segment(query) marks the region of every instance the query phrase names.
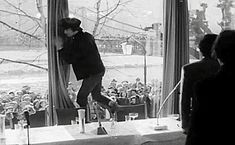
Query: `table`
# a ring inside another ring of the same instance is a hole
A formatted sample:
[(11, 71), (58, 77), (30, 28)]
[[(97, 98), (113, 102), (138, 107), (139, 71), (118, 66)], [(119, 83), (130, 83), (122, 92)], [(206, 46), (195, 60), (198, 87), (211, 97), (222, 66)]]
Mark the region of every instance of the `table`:
[[(111, 122), (102, 122), (102, 126), (104, 127), (108, 134), (104, 135), (97, 135), (98, 122), (89, 123), (85, 125), (85, 133), (83, 134), (79, 133), (79, 129), (78, 125), (71, 125), (55, 126), (35, 128), (31, 128), (29, 133), (30, 139), (30, 144), (41, 145), (148, 145), (152, 144), (161, 145), (184, 145), (185, 140), (186, 136), (182, 132), (182, 130), (180, 126), (180, 122), (172, 118), (160, 118), (159, 121), (160, 125), (167, 125), (169, 129), (157, 131), (153, 129), (157, 123), (156, 118), (150, 119), (137, 120), (126, 122), (116, 122), (114, 126), (115, 128), (111, 130)], [(19, 134), (23, 134), (18, 130), (6, 129), (6, 137), (5, 144), (27, 144), (26, 129), (23, 130), (24, 134), (20, 136)]]

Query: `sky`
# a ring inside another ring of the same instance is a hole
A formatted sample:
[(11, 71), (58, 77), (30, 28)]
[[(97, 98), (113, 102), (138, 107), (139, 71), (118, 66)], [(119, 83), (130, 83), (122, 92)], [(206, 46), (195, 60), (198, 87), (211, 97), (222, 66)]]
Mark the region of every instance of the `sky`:
[[(125, 11), (122, 12), (118, 14), (119, 15), (114, 18), (119, 21), (120, 21), (142, 28), (148, 27), (152, 25), (154, 23), (162, 23), (163, 19), (163, 0), (132, 0), (132, 2), (131, 2), (125, 6)], [(206, 10), (206, 18), (208, 22), (210, 30), (211, 29), (213, 33), (218, 33), (222, 30), (218, 24), (221, 20), (222, 16), (221, 11), (220, 9), (216, 7), (219, 0), (189, 0), (188, 2), (188, 6), (189, 10), (195, 10), (197, 9), (202, 10), (202, 7), (200, 7), (200, 3), (204, 2), (208, 4), (208, 8)], [(94, 2), (98, 0), (80, 0), (78, 4), (78, 0), (69, 0), (69, 4), (73, 6), (83, 6), (91, 8), (89, 9), (94, 9)], [(116, 0), (108, 0), (109, 4)], [(232, 9), (232, 13), (235, 14), (235, 9)]]
[[(142, 28), (149, 27), (154, 23), (162, 23), (163, 19), (163, 1), (165, 0), (133, 0), (124, 7), (122, 7), (123, 11), (121, 11), (118, 15), (114, 17), (115, 20), (132, 25), (136, 27)], [(221, 29), (220, 28), (218, 24), (221, 20), (222, 15), (221, 14), (221, 10), (218, 8), (216, 6), (219, 1), (220, 0), (189, 0), (189, 10), (202, 9), (200, 6), (200, 3), (205, 2), (208, 4), (208, 8), (206, 10), (206, 19), (208, 20), (209, 28), (215, 33), (219, 33)], [(68, 0), (70, 8), (73, 8), (86, 7), (90, 9), (94, 10), (94, 5), (97, 0)], [(29, 9), (27, 9), (27, 13), (34, 13), (36, 9), (35, 1), (29, 0), (20, 0), (21, 2), (25, 2), (29, 3), (24, 7), (32, 7)], [(115, 23), (114, 25), (123, 29), (130, 29), (130, 27), (127, 27), (123, 25)], [(105, 2), (107, 1), (111, 6), (112, 2), (116, 1), (118, 0), (102, 0)], [(9, 17), (6, 17), (7, 21), (11, 21), (16, 20), (12, 18), (10, 20)], [(233, 8), (231, 13), (235, 14), (235, 8)], [(17, 2), (14, 0), (9, 0), (12, 2)], [(0, 2), (0, 7), (2, 3), (3, 2)], [(42, 0), (45, 2), (48, 0)], [(37, 16), (36, 12), (34, 15)], [(10, 7), (6, 9), (9, 10)], [(88, 14), (88, 18), (90, 17)], [(3, 18), (0, 18), (1, 19), (3, 20)]]
[[(138, 27), (143, 28), (151, 26), (154, 23), (162, 23), (163, 7), (163, 0), (132, 0), (131, 2), (125, 5), (126, 6), (121, 8), (123, 9), (116, 17), (115, 15), (115, 20), (116, 20)], [(80, 0), (79, 4), (77, 0), (69, 0), (69, 5), (72, 10), (75, 7), (81, 7), (83, 6), (94, 10), (94, 2), (98, 0)], [(109, 4), (110, 6), (112, 3), (109, 2), (117, 1), (115, 0), (111, 0), (113, 1), (108, 0)]]
[[(189, 0), (189, 10), (192, 10), (197, 9), (202, 10), (201, 6), (200, 8), (200, 3), (204, 2), (208, 4), (208, 6), (206, 10), (206, 18), (208, 22), (209, 28), (213, 31), (211, 32), (218, 33), (222, 30), (218, 24), (221, 20), (222, 16), (221, 10), (220, 9), (216, 7), (219, 1), (220, 0)], [(235, 8), (231, 9), (231, 11), (234, 15), (235, 13), (235, 9), (233, 9)]]

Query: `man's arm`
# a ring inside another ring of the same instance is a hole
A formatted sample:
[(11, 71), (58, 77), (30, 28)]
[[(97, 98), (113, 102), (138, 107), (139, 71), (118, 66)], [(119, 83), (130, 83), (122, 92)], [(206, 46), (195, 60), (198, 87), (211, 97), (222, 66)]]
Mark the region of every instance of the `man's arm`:
[(189, 85), (190, 85), (188, 80), (187, 71), (186, 73), (184, 68), (182, 69), (181, 78), (181, 84), (180, 93), (181, 91), (180, 96), (180, 109), (182, 124), (182, 128), (187, 132), (188, 127), (189, 127), (190, 111), (190, 104), (191, 102), (190, 95), (189, 91), (190, 93)]
[[(70, 40), (64, 43), (62, 49), (58, 50), (59, 54), (59, 56), (63, 58), (66, 62), (70, 64), (75, 63), (76, 63), (80, 60), (82, 59), (87, 55), (86, 52), (87, 51), (85, 45), (81, 44), (79, 44), (78, 40), (74, 39), (76, 40)], [(82, 41), (81, 43), (83, 43)]]
[(55, 46), (60, 58), (62, 57), (68, 64), (70, 61), (70, 53), (68, 49), (64, 48), (63, 44), (64, 42), (62, 38), (61, 37), (57, 37), (59, 38), (56, 38), (55, 42)]

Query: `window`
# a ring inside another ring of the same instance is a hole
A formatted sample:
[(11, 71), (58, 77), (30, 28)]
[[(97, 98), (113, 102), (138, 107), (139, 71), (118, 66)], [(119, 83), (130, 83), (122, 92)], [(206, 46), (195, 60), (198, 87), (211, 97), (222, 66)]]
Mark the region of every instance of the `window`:
[[(19, 114), (22, 111), (23, 106), (27, 105), (34, 106), (34, 110), (42, 110), (47, 104), (48, 75), (47, 67), (48, 60), (46, 42), (46, 11), (47, 13), (46, 1), (36, 1), (37, 5), (34, 1), (28, 0), (3, 0), (0, 4), (0, 71), (0, 112), (5, 113), (18, 114), (16, 117), (20, 117)], [(9, 117), (14, 117), (10, 115)]]
[[(106, 69), (105, 75), (103, 79), (103, 93), (110, 97), (123, 98), (129, 99), (128, 101), (118, 102), (121, 104), (128, 104), (127, 102), (132, 103), (131, 98), (134, 94), (129, 90), (137, 90), (139, 95), (143, 98), (143, 91), (145, 84), (148, 89), (146, 90), (149, 100), (150, 98), (149, 107), (149, 116), (153, 117), (155, 114), (156, 107), (160, 97), (161, 93), (163, 58), (163, 48), (162, 44), (163, 26), (163, 0), (152, 0), (147, 2), (143, 0), (137, 0), (133, 1), (123, 0), (120, 1), (116, 0), (112, 1), (102, 0), (80, 0), (79, 3), (75, 0), (69, 0), (69, 12), (70, 17), (74, 17), (80, 19), (82, 29), (94, 35), (97, 45)], [(80, 84), (75, 79), (73, 84)], [(136, 82), (138, 82), (139, 86), (135, 87)], [(115, 84), (115, 89), (111, 88)]]
[(235, 1), (233, 0), (207, 0), (201, 1), (189, 0), (189, 4), (190, 30), (190, 54), (191, 58), (196, 59), (200, 59), (201, 55), (200, 57), (199, 51), (197, 48), (200, 40), (205, 34), (210, 33), (214, 33), (219, 34), (222, 30), (227, 29), (234, 29), (235, 27), (234, 22), (235, 24), (235, 11), (234, 7)]
[[(78, 3), (77, 0), (69, 0), (69, 5), (70, 17), (74, 17), (79, 18), (82, 22), (82, 28), (94, 35), (100, 53), (103, 61), (106, 67), (106, 72), (103, 81), (103, 86), (109, 96), (121, 97), (122, 95), (114, 94), (110, 87), (116, 80), (116, 87), (127, 92), (127, 97), (131, 97), (134, 93), (129, 89), (133, 88), (135, 83), (138, 82), (139, 93), (143, 96), (143, 89), (145, 85), (149, 99), (149, 117), (155, 117), (161, 93), (163, 58), (163, 47), (162, 43), (163, 29), (163, 0), (152, 0), (147, 3), (143, 0), (121, 0), (119, 4), (117, 0), (112, 1), (102, 0), (80, 0)], [(19, 106), (24, 97), (29, 100), (34, 107), (42, 102), (44, 108), (47, 104), (48, 78), (48, 56), (46, 40), (47, 6), (47, 1), (38, 1), (24, 0), (5, 0), (0, 3), (0, 46), (0, 94), (0, 104), (2, 109), (1, 113), (12, 101), (16, 101)], [(72, 82), (78, 87), (80, 83), (73, 76)], [(133, 99), (127, 98), (133, 103)], [(124, 90), (123, 86), (127, 87)]]

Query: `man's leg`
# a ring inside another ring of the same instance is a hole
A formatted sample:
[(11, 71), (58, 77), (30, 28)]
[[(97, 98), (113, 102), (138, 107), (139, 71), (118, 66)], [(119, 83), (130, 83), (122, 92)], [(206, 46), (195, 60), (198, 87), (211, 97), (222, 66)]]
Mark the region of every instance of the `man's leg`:
[(94, 77), (88, 77), (90, 78), (85, 78), (82, 82), (82, 84), (77, 95), (77, 102), (80, 106), (81, 107), (86, 109), (86, 114), (85, 118), (86, 122), (89, 122), (90, 120), (89, 115), (90, 117), (89, 113), (90, 113), (88, 102), (88, 96), (93, 89), (96, 85), (97, 83), (96, 79), (92, 78)]
[(103, 73), (99, 73), (101, 74), (94, 75), (87, 78), (83, 79), (82, 84), (77, 95), (77, 102), (81, 107), (85, 107), (86, 106), (88, 102), (87, 103), (87, 98), (90, 92), (91, 93), (97, 85), (97, 84), (101, 83), (99, 82), (103, 80), (102, 79)]
[(109, 107), (109, 102), (112, 101), (110, 98), (106, 97), (101, 94), (101, 88), (102, 82), (101, 84), (102, 79), (101, 77), (99, 83), (97, 83), (97, 84), (94, 88), (91, 93), (93, 99), (98, 102), (102, 104), (103, 105), (108, 106), (105, 108)]
[(100, 80), (92, 91), (91, 94), (93, 99), (96, 101), (102, 106), (107, 109), (108, 109), (112, 116), (113, 114), (114, 116), (115, 111), (117, 111), (118, 107), (118, 106), (117, 102), (116, 102), (107, 96), (107, 97), (102, 95), (101, 92), (102, 81), (102, 77), (100, 77)]
[(86, 108), (86, 113), (87, 111), (86, 116), (89, 111), (87, 107), (88, 101), (88, 97), (89, 93), (91, 93), (97, 85), (102, 79), (103, 73), (99, 73), (101, 74), (94, 75), (89, 77), (90, 78), (85, 78), (82, 82), (81, 88), (80, 88), (78, 93), (77, 96), (77, 103), (81, 106), (79, 107)]
[(92, 86), (87, 83), (86, 79), (84, 79), (80, 88), (77, 95), (77, 101), (76, 99), (77, 103), (81, 106), (79, 107), (86, 107), (86, 106), (88, 102), (87, 103), (87, 98), (92, 89)]

